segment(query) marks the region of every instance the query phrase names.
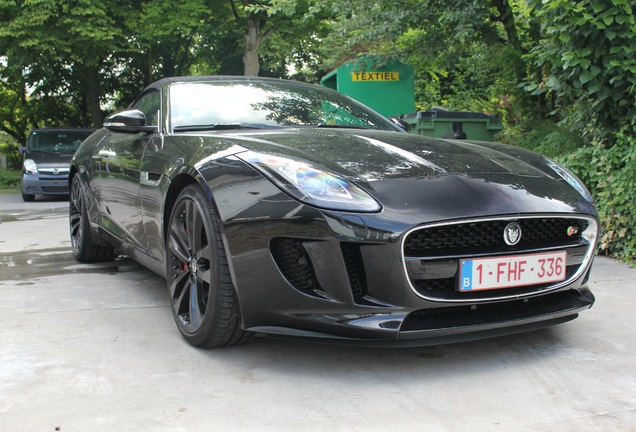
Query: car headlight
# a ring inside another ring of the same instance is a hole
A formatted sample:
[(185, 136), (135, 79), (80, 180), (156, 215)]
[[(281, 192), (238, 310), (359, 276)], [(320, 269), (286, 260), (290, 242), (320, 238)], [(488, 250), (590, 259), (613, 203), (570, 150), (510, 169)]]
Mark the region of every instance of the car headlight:
[(366, 212), (377, 212), (382, 208), (377, 201), (361, 188), (336, 174), (321, 168), (317, 168), (309, 164), (287, 158), (258, 153), (249, 151), (237, 154), (236, 156), (260, 172), (289, 194), (300, 201), (317, 207), (334, 210)]
[(37, 174), (37, 167), (35, 162), (31, 159), (25, 159), (23, 164), (24, 170), (26, 173), (33, 174)]
[(588, 201), (592, 202), (593, 199), (591, 194), (581, 180), (574, 174), (569, 170), (560, 164), (548, 158), (544, 158), (548, 166), (554, 171), (569, 184), (575, 189)]

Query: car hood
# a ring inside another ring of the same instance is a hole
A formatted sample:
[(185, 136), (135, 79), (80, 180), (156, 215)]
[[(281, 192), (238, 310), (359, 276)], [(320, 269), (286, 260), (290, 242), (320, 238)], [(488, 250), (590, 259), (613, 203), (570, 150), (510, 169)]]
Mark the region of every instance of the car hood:
[(38, 167), (57, 168), (69, 168), (73, 153), (56, 153), (36, 151), (30, 151), (26, 154), (25, 158), (34, 160), (34, 161)]
[(533, 165), (542, 159), (539, 155), (509, 146), (490, 143), (435, 139), (410, 134), (359, 130), (335, 131), (327, 131), (320, 129), (293, 129), (280, 133), (238, 134), (233, 137), (243, 141), (242, 145), (251, 150), (295, 157), (326, 168), (348, 177), (356, 177), (369, 182), (394, 178), (435, 177), (451, 174), (470, 175), (480, 173), (502, 173), (526, 176), (545, 176), (546, 172)]
[(242, 148), (306, 161), (317, 167), (326, 168), (359, 184), (382, 204), (384, 213), (394, 219), (405, 213), (405, 220), (411, 220), (413, 210), (426, 219), (436, 220), (440, 218), (528, 213), (580, 213), (595, 214), (592, 205), (552, 170), (541, 155), (517, 147), (493, 143), (435, 139), (412, 134), (361, 130), (298, 129), (253, 133), (230, 133), (224, 135)]

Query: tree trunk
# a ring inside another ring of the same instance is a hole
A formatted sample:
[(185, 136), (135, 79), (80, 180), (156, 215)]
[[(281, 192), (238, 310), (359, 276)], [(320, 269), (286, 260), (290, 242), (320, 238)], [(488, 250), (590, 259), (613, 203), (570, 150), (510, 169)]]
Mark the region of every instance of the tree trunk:
[(87, 92), (82, 92), (81, 95), (81, 102), (80, 113), (81, 117), (82, 125), (83, 128), (87, 128), (89, 124), (88, 121), (88, 108), (89, 110)]
[(498, 19), (503, 25), (508, 37), (508, 41), (512, 47), (513, 47), (517, 50), (521, 50), (521, 43), (516, 26), (516, 23), (513, 9), (510, 5), (509, 0), (493, 0), (493, 3), (499, 14)]
[(100, 103), (100, 96), (99, 75), (98, 68), (91, 68), (87, 72), (87, 78), (88, 94), (93, 128), (98, 129), (102, 127), (103, 121)]
[(516, 27), (516, 22), (514, 12), (510, 4), (509, 0), (492, 0), (492, 3), (498, 11), (499, 15), (498, 19), (503, 25), (508, 38), (508, 44), (514, 48), (517, 57), (512, 66), (514, 70), (518, 81), (521, 81), (525, 75), (525, 63), (522, 59), (522, 54), (525, 54), (519, 34)]
[(247, 12), (247, 22), (246, 31), (244, 34), (245, 46), (243, 58), (244, 62), (244, 76), (258, 76), (260, 68), (259, 59), (259, 50), (261, 42), (260, 27), (260, 21), (259, 17), (251, 12)]
[(246, 11), (246, 30), (244, 34), (245, 46), (243, 58), (244, 62), (244, 76), (258, 76), (260, 68), (259, 59), (259, 50), (261, 45), (275, 32), (274, 28), (268, 29), (265, 34), (261, 34), (261, 13), (254, 13), (250, 11)]

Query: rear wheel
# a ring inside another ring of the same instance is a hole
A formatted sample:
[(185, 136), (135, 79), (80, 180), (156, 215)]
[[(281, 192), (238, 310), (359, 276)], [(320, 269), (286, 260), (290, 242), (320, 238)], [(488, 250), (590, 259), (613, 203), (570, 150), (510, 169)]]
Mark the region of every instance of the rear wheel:
[(80, 177), (78, 173), (73, 178), (69, 200), (69, 222), (70, 234), (74, 258), (81, 262), (97, 262), (113, 260), (116, 256), (114, 249), (109, 246), (95, 244), (92, 238), (88, 216)]
[(169, 229), (166, 243), (166, 259), (168, 282), (174, 319), (183, 337), (196, 347), (209, 348), (242, 344), (250, 339), (253, 334), (243, 331), (240, 327), (240, 314), (235, 291), (231, 279), (227, 259), (219, 230), (217, 217), (209, 199), (197, 185), (190, 185), (181, 192), (174, 205), (169, 222)]

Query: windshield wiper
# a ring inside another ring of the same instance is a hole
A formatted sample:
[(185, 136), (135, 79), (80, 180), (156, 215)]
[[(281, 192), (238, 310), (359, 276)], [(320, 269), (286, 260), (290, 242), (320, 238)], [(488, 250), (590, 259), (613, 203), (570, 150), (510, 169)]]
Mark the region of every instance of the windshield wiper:
[(172, 129), (176, 132), (179, 131), (197, 131), (220, 130), (250, 129), (265, 129), (280, 128), (280, 126), (276, 125), (257, 124), (243, 123), (227, 123), (229, 124), (217, 123), (219, 124), (197, 125), (191, 125), (177, 126)]

